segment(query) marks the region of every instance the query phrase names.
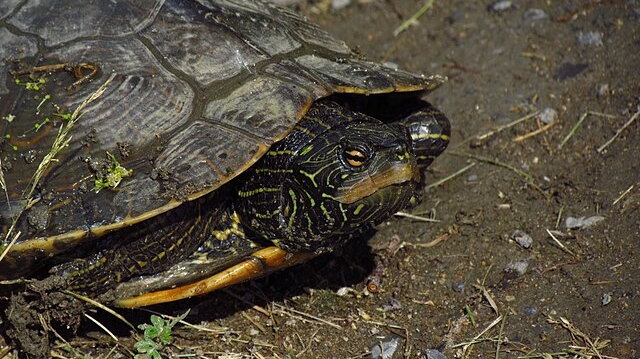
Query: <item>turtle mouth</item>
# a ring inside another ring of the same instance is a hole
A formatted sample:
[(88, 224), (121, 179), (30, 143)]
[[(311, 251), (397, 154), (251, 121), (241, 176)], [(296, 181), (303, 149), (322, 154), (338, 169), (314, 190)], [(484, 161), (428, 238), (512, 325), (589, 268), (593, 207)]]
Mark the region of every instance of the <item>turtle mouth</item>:
[(419, 178), (420, 174), (410, 162), (392, 164), (386, 169), (377, 171), (375, 174), (366, 176), (345, 189), (341, 195), (335, 197), (338, 201), (344, 204), (351, 204), (369, 196), (382, 189), (390, 186), (405, 183), (410, 181), (419, 182)]

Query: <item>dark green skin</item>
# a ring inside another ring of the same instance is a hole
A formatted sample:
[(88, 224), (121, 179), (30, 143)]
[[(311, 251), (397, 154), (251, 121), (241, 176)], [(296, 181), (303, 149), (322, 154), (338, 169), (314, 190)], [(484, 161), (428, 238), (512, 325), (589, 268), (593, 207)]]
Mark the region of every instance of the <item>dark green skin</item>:
[[(275, 245), (291, 253), (304, 252), (320, 253), (330, 251), (388, 218), (409, 204), (422, 182), (419, 175), (407, 181), (385, 187), (352, 203), (343, 203), (337, 199), (354, 183), (363, 177), (377, 173), (392, 164), (408, 163), (418, 174), (446, 148), (450, 133), (450, 124), (445, 116), (426, 102), (415, 101), (408, 115), (389, 124), (358, 112), (352, 112), (334, 102), (320, 101), (315, 103), (289, 135), (275, 145), (253, 166), (230, 184), (204, 198), (184, 204), (181, 208), (112, 234), (113, 238), (99, 241), (101, 248), (85, 248), (91, 255), (54, 267), (54, 274), (65, 278), (70, 289), (91, 293), (105, 300), (135, 295), (199, 279), (241, 261), (257, 249)], [(155, 276), (151, 283), (137, 279), (141, 275)], [(240, 223), (234, 223), (233, 218), (239, 218)], [(122, 246), (123, 238), (128, 242)]]

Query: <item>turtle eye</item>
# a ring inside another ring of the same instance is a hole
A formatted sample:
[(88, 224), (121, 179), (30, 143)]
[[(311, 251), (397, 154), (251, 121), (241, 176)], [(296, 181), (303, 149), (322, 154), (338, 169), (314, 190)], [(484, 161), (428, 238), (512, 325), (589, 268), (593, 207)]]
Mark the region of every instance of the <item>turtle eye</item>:
[(366, 154), (365, 155), (365, 150), (359, 148), (353, 147), (348, 147), (343, 150), (342, 156), (343, 162), (347, 164), (353, 168), (360, 168), (365, 165), (368, 158)]

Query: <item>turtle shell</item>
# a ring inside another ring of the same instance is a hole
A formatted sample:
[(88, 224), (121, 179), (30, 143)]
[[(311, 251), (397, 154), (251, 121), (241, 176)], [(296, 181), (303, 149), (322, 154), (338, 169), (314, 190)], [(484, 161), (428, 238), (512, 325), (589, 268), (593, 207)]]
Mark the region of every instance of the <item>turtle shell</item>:
[[(0, 7), (0, 115), (3, 120), (1, 156), (6, 195), (0, 210), (5, 237), (2, 250), (6, 254), (0, 263), (0, 277), (8, 278), (22, 275), (42, 259), (61, 253), (87, 240), (155, 216), (214, 191), (251, 166), (277, 141), (286, 136), (315, 100), (339, 93), (370, 95), (395, 92), (429, 92), (441, 84), (444, 78), (415, 75), (360, 59), (344, 44), (290, 10), (263, 1), (165, 0), (110, 1), (98, 0), (36, 1), (5, 1)], [(115, 173), (122, 178), (97, 188)]]

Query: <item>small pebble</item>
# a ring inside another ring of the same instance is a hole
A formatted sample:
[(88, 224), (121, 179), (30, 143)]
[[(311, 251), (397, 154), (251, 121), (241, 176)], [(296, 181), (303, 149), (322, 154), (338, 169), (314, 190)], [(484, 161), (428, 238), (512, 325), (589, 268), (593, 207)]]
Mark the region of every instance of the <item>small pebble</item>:
[(588, 68), (590, 66), (586, 63), (580, 63), (576, 64), (572, 63), (562, 63), (554, 73), (554, 78), (560, 81), (563, 81), (577, 76)]
[(526, 271), (528, 267), (529, 263), (529, 261), (525, 259), (525, 260), (514, 261), (507, 264), (504, 268), (505, 272), (512, 272), (516, 273), (520, 276), (524, 274)]
[(352, 0), (332, 0), (331, 5), (332, 10), (335, 11), (340, 10), (350, 5), (351, 1)]
[(602, 306), (605, 306), (611, 302), (612, 298), (610, 294), (606, 293), (602, 295), (602, 296), (601, 302)]
[(393, 355), (397, 349), (399, 342), (399, 338), (394, 338), (384, 342), (378, 343), (374, 345), (371, 349), (371, 353), (370, 357), (373, 359), (391, 359)]
[(593, 216), (587, 217), (583, 216), (578, 218), (571, 217), (567, 217), (565, 221), (565, 227), (568, 229), (585, 229), (590, 227), (605, 219), (604, 217), (600, 216)]
[(597, 85), (596, 89), (597, 95), (599, 98), (603, 98), (608, 97), (611, 93), (610, 87), (609, 84), (605, 83), (603, 83), (598, 85)]
[(480, 179), (479, 178), (477, 174), (472, 174), (467, 177), (467, 182), (476, 182)]
[(352, 288), (348, 287), (341, 287), (336, 291), (336, 295), (340, 297), (342, 297), (351, 294), (357, 293), (357, 291)]
[(452, 290), (455, 292), (463, 292), (465, 288), (465, 285), (463, 281), (457, 280), (452, 283)]
[(537, 307), (529, 306), (530, 307), (525, 307), (522, 309), (522, 313), (527, 316), (534, 316), (538, 314), (538, 310)]
[(556, 121), (557, 117), (557, 111), (552, 108), (547, 107), (543, 110), (542, 110), (538, 116), (541, 122), (545, 124), (550, 124)]
[(512, 235), (512, 239), (517, 243), (523, 247), (527, 249), (531, 247), (533, 240), (531, 236), (525, 232), (519, 229), (514, 231)]
[(599, 31), (590, 31), (585, 33), (579, 32), (577, 36), (577, 42), (582, 46), (603, 46), (603, 33)]
[(425, 352), (425, 354), (424, 359), (447, 359), (446, 356), (439, 351), (435, 349), (427, 349)]
[(402, 305), (400, 301), (392, 297), (388, 304), (383, 304), (382, 307), (383, 310), (388, 312), (389, 311), (393, 311), (402, 309)]
[(549, 18), (548, 14), (544, 11), (540, 9), (529, 9), (524, 12), (523, 16), (524, 20), (529, 21), (534, 21), (545, 20)]
[(495, 12), (502, 12), (510, 9), (514, 7), (512, 1), (499, 1), (489, 5), (489, 10)]

